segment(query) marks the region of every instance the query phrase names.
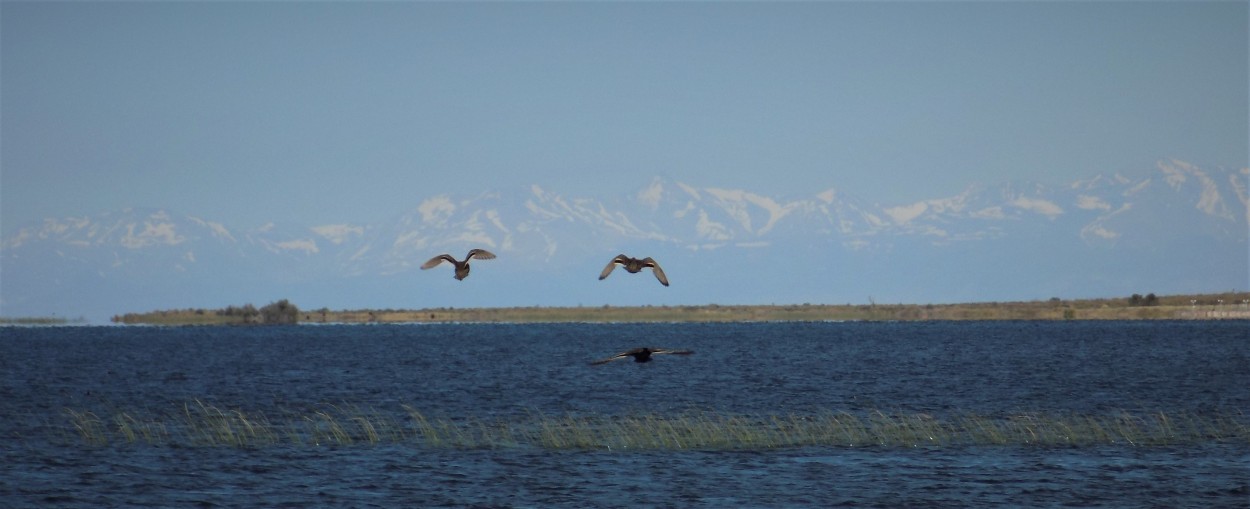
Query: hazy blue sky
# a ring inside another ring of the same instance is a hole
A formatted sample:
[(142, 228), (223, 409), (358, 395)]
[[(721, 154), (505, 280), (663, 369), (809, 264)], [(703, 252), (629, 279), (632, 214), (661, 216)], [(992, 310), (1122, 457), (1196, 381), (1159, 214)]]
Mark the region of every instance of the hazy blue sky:
[(536, 183), (570, 196), (631, 192), (657, 175), (698, 185), (744, 188), (779, 197), (806, 196), (833, 186), (879, 204), (955, 195), (971, 183), (1025, 179), (1057, 184), (1103, 172), (1149, 170), (1158, 159), (1174, 157), (1201, 165), (1241, 167), (1248, 163), (1247, 2), (845, 3), (164, 3), (32, 3), (0, 2), (0, 151), (3, 233), (42, 217), (92, 214), (132, 206), (158, 206), (247, 228), (272, 220), (312, 224), (377, 221), (414, 207), (422, 197)]

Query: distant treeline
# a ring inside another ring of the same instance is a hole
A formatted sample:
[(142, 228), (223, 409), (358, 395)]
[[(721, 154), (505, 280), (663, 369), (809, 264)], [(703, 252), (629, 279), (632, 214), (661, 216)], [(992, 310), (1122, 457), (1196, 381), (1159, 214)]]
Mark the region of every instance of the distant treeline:
[(877, 303), (834, 305), (825, 304), (759, 305), (642, 306), (459, 308), (330, 310), (326, 308), (303, 312), (284, 298), (258, 309), (249, 304), (240, 307), (232, 306), (217, 310), (187, 309), (133, 313), (112, 317), (116, 323), (174, 325), (336, 323), (475, 322), (682, 322), (884, 320), (1071, 320), (1094, 319), (1112, 320), (1202, 318), (1250, 318), (1250, 292), (1227, 292), (1216, 294), (1159, 296), (1152, 293), (1145, 295), (1136, 294), (1123, 298), (1065, 300), (1057, 298), (1041, 301), (965, 303), (957, 304), (881, 304)]
[(202, 309), (182, 309), (154, 311), (145, 313), (129, 313), (113, 316), (111, 320), (115, 323), (132, 324), (182, 325), (187, 324), (220, 325), (235, 324), (240, 325), (295, 324), (299, 322), (300, 314), (298, 307), (291, 303), (286, 298), (263, 306), (258, 309), (250, 303), (239, 306), (231, 305), (221, 309), (210, 310)]

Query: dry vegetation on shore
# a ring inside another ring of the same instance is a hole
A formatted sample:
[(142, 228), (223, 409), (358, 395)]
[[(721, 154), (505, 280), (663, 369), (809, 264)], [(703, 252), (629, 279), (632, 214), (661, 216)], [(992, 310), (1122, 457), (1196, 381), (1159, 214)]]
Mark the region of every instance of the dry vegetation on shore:
[[(746, 305), (650, 306), (460, 308), (334, 310), (324, 309), (305, 311), (296, 309), (299, 323), (414, 323), (493, 322), (531, 323), (558, 322), (726, 322), (749, 321), (831, 321), (854, 320), (874, 321), (959, 320), (1126, 320), (1149, 319), (1250, 319), (1250, 292), (1228, 292), (1215, 294), (1156, 296), (1135, 295), (1123, 298), (1065, 300), (1054, 298), (1042, 301), (966, 303), (956, 304), (854, 304)], [(124, 314), (113, 318), (116, 323), (168, 325), (222, 325), (264, 323), (217, 310), (183, 309)]]

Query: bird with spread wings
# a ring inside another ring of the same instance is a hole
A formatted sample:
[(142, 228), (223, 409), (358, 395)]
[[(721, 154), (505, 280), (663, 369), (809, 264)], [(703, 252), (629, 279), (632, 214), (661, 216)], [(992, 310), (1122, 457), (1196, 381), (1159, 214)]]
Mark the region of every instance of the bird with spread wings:
[(457, 260), (449, 254), (443, 254), (433, 257), (420, 266), (420, 269), (424, 270), (432, 268), (438, 265), (444, 261), (451, 263), (454, 267), (454, 278), (458, 280), (462, 280), (469, 275), (470, 269), (469, 260), (475, 258), (483, 260), (496, 259), (496, 255), (488, 251), (474, 248), (470, 250), (463, 261)]
[(670, 349), (650, 347), (641, 347), (619, 353), (613, 356), (593, 361), (591, 365), (599, 365), (614, 361), (632, 357), (636, 363), (643, 363), (651, 361), (653, 355), (667, 354), (688, 355), (695, 353), (691, 350), (679, 349)]
[(638, 273), (644, 268), (651, 268), (655, 276), (663, 286), (669, 286), (669, 282), (664, 272), (656, 261), (650, 257), (639, 259), (620, 254), (613, 258), (603, 270), (598, 278), (601, 280), (605, 279), (614, 269), (618, 265), (622, 266), (628, 273)]

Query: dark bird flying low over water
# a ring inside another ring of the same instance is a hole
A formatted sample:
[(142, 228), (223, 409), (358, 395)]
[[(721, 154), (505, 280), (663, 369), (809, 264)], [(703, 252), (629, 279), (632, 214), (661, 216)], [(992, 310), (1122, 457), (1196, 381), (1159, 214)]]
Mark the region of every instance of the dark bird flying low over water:
[(695, 353), (691, 350), (658, 348), (648, 347), (640, 347), (616, 354), (610, 357), (594, 361), (590, 364), (597, 365), (632, 357), (636, 363), (642, 363), (651, 361), (653, 355), (667, 354), (688, 355)]
[(638, 273), (644, 268), (650, 267), (656, 277), (663, 286), (669, 286), (669, 282), (664, 272), (655, 260), (649, 257), (639, 259), (620, 254), (613, 258), (600, 274), (599, 279), (603, 280), (614, 270), (617, 265), (622, 266), (628, 273)]
[(433, 257), (422, 265), (420, 269), (424, 270), (432, 268), (438, 265), (444, 261), (451, 263), (454, 267), (454, 277), (458, 280), (462, 280), (469, 275), (470, 269), (469, 260), (475, 258), (483, 260), (495, 259), (496, 255), (488, 251), (481, 249), (473, 249), (468, 252), (464, 261), (459, 261), (448, 254), (443, 254)]

